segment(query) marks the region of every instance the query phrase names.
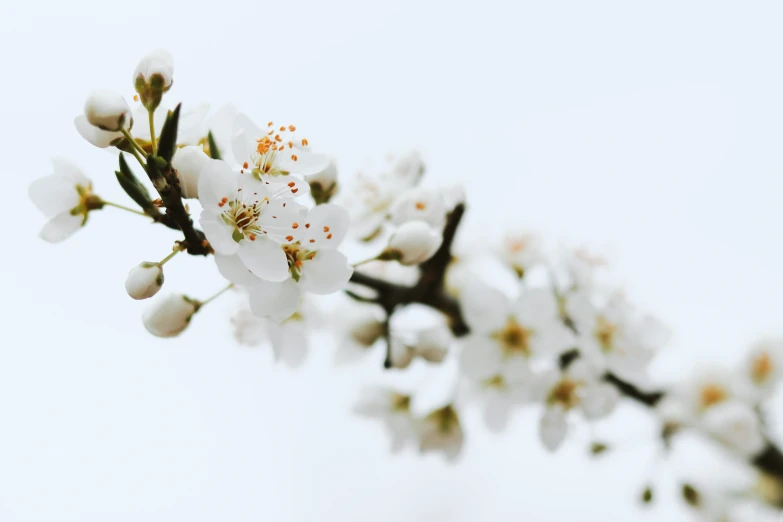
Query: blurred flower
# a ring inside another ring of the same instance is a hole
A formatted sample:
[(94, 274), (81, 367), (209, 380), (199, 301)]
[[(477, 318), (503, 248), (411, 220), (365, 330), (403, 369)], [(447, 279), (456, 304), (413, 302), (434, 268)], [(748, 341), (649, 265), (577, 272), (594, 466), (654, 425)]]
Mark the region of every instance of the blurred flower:
[(391, 437), (391, 452), (396, 452), (400, 450), (410, 441), (416, 440), (418, 436), (417, 423), (412, 416), (410, 408), (411, 396), (392, 389), (380, 388), (369, 388), (362, 391), (360, 401), (354, 408), (354, 412), (363, 417), (380, 420), (384, 425)]
[(767, 398), (775, 391), (783, 373), (783, 340), (770, 338), (761, 340), (752, 346), (739, 372), (738, 383), (739, 392), (753, 402)]
[(705, 431), (732, 449), (745, 457), (752, 457), (758, 455), (765, 446), (765, 442), (761, 429), (761, 424), (758, 416), (749, 405), (735, 399), (723, 402), (710, 408), (704, 413), (701, 423)]
[(543, 248), (543, 243), (539, 235), (528, 232), (516, 231), (507, 233), (503, 241), (503, 245), (500, 254), (501, 260), (508, 266), (521, 278), (528, 271), (532, 268), (546, 262), (546, 258)]
[(442, 190), (433, 188), (415, 187), (400, 194), (396, 199), (390, 210), (390, 222), (398, 226), (410, 221), (422, 221), (428, 224), (437, 231), (441, 230), (444, 225), (447, 211)]
[(163, 93), (169, 90), (172, 84), (174, 67), (172, 54), (163, 49), (156, 49), (141, 59), (135, 70), (133, 78), (134, 86), (144, 106), (149, 110), (153, 110), (159, 105)]
[(434, 255), (442, 242), (442, 235), (423, 221), (409, 221), (402, 224), (393, 234), (386, 249), (381, 258), (395, 259), (404, 265), (415, 265), (426, 261)]

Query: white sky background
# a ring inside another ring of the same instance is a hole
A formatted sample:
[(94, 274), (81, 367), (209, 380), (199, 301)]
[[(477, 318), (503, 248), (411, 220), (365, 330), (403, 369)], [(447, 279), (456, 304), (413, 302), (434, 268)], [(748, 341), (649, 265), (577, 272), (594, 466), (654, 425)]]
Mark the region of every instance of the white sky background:
[[(469, 442), (457, 466), (409, 453), (391, 457), (380, 426), (355, 419), (348, 413), (360, 384), (379, 377), (382, 354), (360, 368), (338, 371), (331, 367), (332, 345), (315, 342), (306, 368), (293, 372), (272, 363), (269, 351), (240, 349), (229, 337), (230, 300), (200, 312), (188, 332), (176, 340), (155, 340), (144, 331), (139, 316), (145, 304), (128, 300), (122, 285), (127, 271), (139, 261), (160, 259), (176, 235), (111, 209), (92, 215), (88, 226), (65, 243), (53, 247), (36, 238), (43, 220), (26, 197), (28, 183), (50, 172), (49, 155), (66, 155), (86, 169), (100, 196), (125, 202), (113, 174), (116, 158), (83, 142), (71, 124), (91, 88), (106, 87), (132, 94), (131, 75), (138, 58), (156, 46), (171, 49), (177, 62), (172, 99), (234, 103), (260, 121), (294, 122), (316, 149), (336, 154), (345, 177), (392, 152), (418, 146), (428, 160), (430, 182), (465, 181), (469, 206), (466, 228), (480, 236), (497, 236), (506, 225), (530, 226), (544, 233), (552, 244), (590, 245), (605, 253), (633, 300), (663, 319), (676, 334), (655, 370), (665, 379), (688, 370), (696, 361), (733, 360), (760, 334), (783, 334), (780, 298), (783, 293), (781, 144), (783, 140), (782, 6), (775, 2), (388, 2), (299, 0), (286, 3), (220, 1), (208, 3), (9, 2), (0, 7), (0, 136), (6, 197), (0, 211), (5, 225), (1, 277), (3, 337), (0, 364), (0, 521), (307, 521), (311, 520), (440, 521), (529, 520), (534, 521), (687, 520), (673, 501), (674, 484), (661, 479), (663, 501), (652, 510), (640, 511), (634, 502), (651, 470), (653, 423), (630, 406), (598, 430), (621, 448), (597, 463), (582, 457), (590, 435), (583, 426), (556, 457), (546, 455), (536, 440), (536, 411), (520, 414), (504, 437), (489, 436), (474, 415), (467, 418)], [(211, 260), (177, 258), (167, 266), (166, 288), (204, 297), (222, 285)], [(704, 471), (703, 457), (683, 456)]]

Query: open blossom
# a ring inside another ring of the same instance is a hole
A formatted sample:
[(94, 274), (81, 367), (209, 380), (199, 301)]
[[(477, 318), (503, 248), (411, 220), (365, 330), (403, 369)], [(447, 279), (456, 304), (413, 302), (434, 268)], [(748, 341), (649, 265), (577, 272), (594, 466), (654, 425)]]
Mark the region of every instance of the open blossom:
[(536, 382), (535, 377), (526, 361), (519, 358), (515, 358), (506, 362), (495, 375), (472, 384), (472, 394), (478, 397), (481, 403), (484, 421), (488, 428), (495, 432), (503, 431), (506, 427), (514, 410), (532, 400)]
[(359, 174), (353, 191), (346, 201), (346, 205), (350, 205), (352, 228), (357, 238), (363, 240), (369, 240), (375, 237), (380, 233), (392, 207), (399, 195), (418, 184), (424, 172), (424, 164), (418, 152), (414, 151), (395, 157), (388, 157), (388, 163), (380, 174), (373, 177)]
[(358, 303), (351, 301), (336, 309), (332, 323), (337, 325), (336, 341), (337, 349), (335, 356), (335, 362), (339, 364), (355, 362), (365, 356), (376, 343), (384, 337), (386, 331), (384, 311), (380, 306), (373, 304)]
[(567, 417), (569, 412), (579, 410), (587, 420), (599, 419), (611, 413), (619, 399), (619, 393), (615, 387), (600, 380), (599, 375), (585, 360), (577, 359), (564, 371), (552, 370), (541, 375), (536, 386), (538, 396), (544, 400), (545, 408), (539, 426), (539, 435), (545, 447), (551, 451), (556, 450), (564, 440), (568, 430)]
[(760, 419), (751, 406), (739, 400), (734, 399), (725, 401), (710, 408), (705, 412), (701, 420), (701, 425), (704, 430), (731, 449), (746, 457), (751, 457), (760, 453), (765, 445)]
[(79, 168), (64, 158), (52, 158), (54, 174), (36, 180), (29, 186), (28, 193), (32, 201), (48, 220), (40, 233), (40, 237), (46, 241), (53, 243), (64, 240), (85, 224), (90, 208), (99, 208), (92, 204), (99, 205), (97, 197), (92, 194), (92, 186), (90, 181)]
[(291, 244), (305, 236), (304, 217), (305, 208), (292, 199), (298, 190), (297, 184), (266, 184), (250, 176), (234, 172), (227, 163), (220, 160), (209, 160), (200, 175), (198, 193), (203, 208), (200, 219), (201, 226), (215, 252), (215, 259), (222, 274), (231, 281), (238, 284), (253, 284), (258, 277), (268, 281), (283, 281), (289, 278), (288, 258), (282, 244)]
[(300, 239), (283, 245), (288, 277), (282, 281), (260, 281), (249, 288), (251, 307), (257, 315), (272, 318), (291, 315), (290, 305), (300, 302), (302, 292), (318, 295), (328, 295), (342, 290), (347, 284), (353, 272), (344, 254), (337, 250), (348, 229), (348, 216), (346, 210), (334, 204), (324, 204), (311, 209), (298, 221), (292, 223), (290, 227), (297, 230), (304, 229), (304, 233)]
[(187, 328), (193, 315), (195, 314), (199, 307), (197, 302), (181, 294), (171, 294), (154, 300), (152, 306), (145, 311), (142, 318), (144, 326), (149, 332), (158, 337), (173, 337), (178, 335)]
[(464, 435), (459, 416), (453, 404), (448, 404), (425, 414), (423, 418), (419, 419), (416, 425), (419, 439), (419, 449), (421, 453), (441, 452), (448, 460), (454, 460), (460, 455), (464, 440)]
[(567, 315), (573, 322), (578, 334), (577, 345), (581, 354), (595, 366), (601, 369), (607, 369), (627, 379), (636, 379), (643, 378), (648, 364), (658, 349), (668, 341), (669, 333), (662, 325), (650, 317), (639, 317), (623, 297), (616, 295), (600, 306), (596, 303), (592, 293), (587, 291), (577, 291), (568, 295), (566, 307)]
[(308, 139), (296, 136), (296, 127), (292, 125), (277, 126), (270, 121), (265, 129), (259, 128), (249, 117), (240, 113), (235, 118), (233, 125), (232, 154), (235, 160), (243, 165), (244, 169), (259, 180), (282, 182), (290, 174), (303, 176), (319, 174), (330, 166), (330, 158), (325, 155), (312, 153), (309, 149)]
[(238, 343), (248, 346), (254, 346), (266, 342), (270, 344), (276, 361), (281, 361), (291, 368), (299, 367), (305, 360), (307, 354), (308, 336), (313, 328), (318, 326), (318, 311), (311, 303), (303, 302), (301, 307), (293, 315), (279, 323), (256, 316), (246, 305), (239, 309), (231, 319), (234, 330), (234, 337)]
[(461, 358), (461, 367), (464, 374), (474, 380), (485, 380), (502, 373), (502, 368), (506, 361), (519, 358), (526, 361), (535, 356), (544, 355), (554, 357), (572, 346), (573, 338), (560, 319), (556, 301), (551, 291), (543, 288), (526, 289), (514, 303), (503, 293), (475, 280), (471, 285), (466, 286), (460, 294), (460, 302), (465, 320), (471, 328), (471, 333), (465, 338)]
[(519, 277), (523, 277), (525, 273), (534, 267), (540, 265), (546, 261), (546, 257), (543, 248), (543, 242), (540, 236), (533, 233), (520, 231), (514, 231), (507, 234), (504, 239), (500, 253), (500, 257), (504, 263), (514, 270)]
[(408, 394), (397, 390), (384, 388), (369, 388), (362, 391), (360, 400), (354, 408), (354, 412), (363, 417), (380, 420), (391, 436), (391, 452), (398, 452), (410, 442), (417, 440), (417, 421), (412, 415), (410, 406), (412, 397)]

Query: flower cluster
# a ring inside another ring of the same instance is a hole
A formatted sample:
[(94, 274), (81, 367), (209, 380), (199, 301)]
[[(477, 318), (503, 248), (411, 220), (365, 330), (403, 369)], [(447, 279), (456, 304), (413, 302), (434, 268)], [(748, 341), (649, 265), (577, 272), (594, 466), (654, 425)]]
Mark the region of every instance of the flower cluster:
[[(365, 389), (355, 410), (359, 415), (382, 422), (391, 436), (393, 451), (413, 444), (422, 452), (438, 452), (453, 461), (461, 454), (465, 439), (464, 410), (477, 406), (489, 430), (502, 431), (516, 411), (534, 407), (539, 413), (538, 434), (544, 448), (552, 452), (566, 444), (571, 427), (609, 417), (624, 396), (654, 410), (661, 425), (661, 443), (668, 449), (675, 435), (686, 429), (707, 437), (758, 472), (767, 491), (763, 502), (783, 507), (783, 452), (773, 443), (764, 418), (765, 408), (783, 375), (783, 340), (768, 338), (753, 345), (738, 369), (708, 369), (669, 389), (655, 387), (649, 369), (656, 354), (668, 342), (669, 332), (655, 319), (639, 311), (618, 288), (605, 282), (604, 260), (583, 250), (552, 252), (538, 234), (514, 227), (502, 238), (456, 236), (467, 206), (463, 187), (423, 185), (424, 161), (416, 151), (389, 158), (375, 175), (359, 174), (352, 185), (338, 183), (337, 163), (331, 156), (317, 152), (292, 123), (256, 122), (230, 105), (211, 114), (207, 103), (188, 108), (168, 103), (174, 84), (174, 64), (170, 53), (159, 49), (144, 57), (133, 72), (133, 103), (115, 91), (93, 91), (75, 122), (76, 129), (89, 143), (117, 154), (115, 177), (133, 204), (109, 202), (95, 193), (91, 180), (76, 166), (63, 158), (53, 158), (53, 173), (30, 184), (29, 197), (48, 219), (39, 236), (52, 243), (64, 240), (87, 223), (91, 212), (108, 208), (128, 211), (182, 235), (158, 261), (143, 261), (129, 270), (124, 287), (133, 300), (155, 299), (142, 316), (144, 328), (157, 337), (176, 337), (184, 332), (198, 311), (231, 288), (241, 303), (232, 321), (236, 341), (247, 346), (270, 345), (275, 359), (295, 368), (305, 363), (310, 332), (328, 324), (336, 338), (335, 362), (343, 365), (380, 352), (392, 385)], [(210, 257), (227, 285), (206, 300), (176, 292), (154, 298), (164, 285), (164, 266), (181, 253)], [(682, 489), (685, 502), (707, 513), (707, 495), (689, 484)], [(355, 240), (354, 247), (364, 261), (351, 263), (343, 250), (346, 238)], [(416, 371), (427, 375), (421, 387), (406, 387), (401, 381)], [(329, 321), (318, 301), (328, 294), (339, 294), (328, 299)], [(650, 503), (653, 490), (646, 488), (641, 499)], [(425, 400), (437, 388), (438, 401)], [(607, 449), (600, 443), (594, 453)]]

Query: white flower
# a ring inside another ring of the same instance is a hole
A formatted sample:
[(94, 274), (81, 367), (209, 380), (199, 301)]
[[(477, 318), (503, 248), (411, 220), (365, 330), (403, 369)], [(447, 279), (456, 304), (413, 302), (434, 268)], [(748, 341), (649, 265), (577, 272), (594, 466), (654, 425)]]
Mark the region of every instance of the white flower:
[(176, 171), (179, 182), (182, 195), (185, 198), (198, 198), (198, 185), (201, 171), (210, 163), (210, 159), (201, 146), (187, 146), (177, 149), (172, 160), (172, 165)]
[(774, 392), (783, 375), (783, 339), (763, 339), (752, 346), (741, 368), (738, 383), (739, 392), (750, 400), (755, 402), (768, 397)]
[(413, 345), (413, 349), (418, 356), (429, 362), (439, 363), (443, 361), (454, 339), (449, 329), (444, 325), (438, 325), (423, 329), (417, 332), (416, 339)]
[(79, 168), (64, 158), (52, 158), (54, 174), (36, 180), (29, 186), (28, 195), (36, 206), (49, 220), (44, 226), (40, 233), (40, 237), (46, 241), (53, 243), (61, 241), (70, 236), (86, 222), (89, 210), (98, 207), (100, 199), (92, 195), (92, 186), (90, 181)]
[(673, 396), (680, 400), (692, 420), (698, 418), (709, 409), (732, 399), (736, 397), (733, 374), (722, 367), (710, 367), (697, 370), (687, 382), (673, 390)]
[(442, 452), (447, 459), (452, 460), (456, 459), (459, 455), (463, 446), (464, 436), (458, 413), (452, 403), (438, 408), (419, 419), (416, 425), (419, 441), (419, 448), (421, 453)]
[(744, 457), (752, 457), (760, 453), (765, 446), (765, 442), (762, 432), (760, 419), (750, 406), (738, 400), (728, 400), (708, 409), (702, 417), (701, 424), (705, 431)]
[(237, 174), (223, 161), (210, 159), (200, 173), (198, 189), (199, 200), (203, 208), (200, 219), (201, 226), (215, 252), (215, 259), (222, 275), (236, 284), (253, 284), (258, 277), (271, 281), (281, 282), (289, 278), (288, 258), (282, 246), (285, 242), (290, 244), (305, 236), (304, 217), (304, 208), (293, 200), (292, 196), (298, 189), (292, 181), (292, 186), (263, 183), (248, 175)]
[(565, 262), (566, 273), (569, 285), (568, 290), (593, 288), (596, 284), (596, 274), (599, 268), (603, 268), (607, 266), (607, 262), (604, 258), (593, 253), (583, 248), (568, 251), (563, 257)]
[(262, 130), (245, 115), (240, 113), (235, 118), (233, 126), (232, 153), (234, 159), (242, 164), (244, 169), (260, 180), (271, 181), (279, 181), (290, 174), (307, 176), (318, 174), (328, 168), (330, 160), (327, 156), (310, 152), (307, 139), (295, 137), (296, 126), (291, 125), (276, 127), (273, 122), (269, 122), (266, 130)]
[(543, 248), (543, 242), (537, 234), (519, 231), (510, 232), (505, 236), (500, 254), (502, 261), (516, 272), (519, 277), (523, 277), (525, 273), (534, 267), (546, 262), (546, 257)]
[(335, 362), (342, 363), (355, 362), (368, 353), (373, 346), (385, 336), (385, 313), (380, 306), (372, 304), (356, 303), (351, 301), (337, 310), (332, 323), (338, 325), (337, 344), (337, 350), (335, 356)]
[(567, 413), (579, 409), (588, 420), (598, 419), (607, 416), (615, 407), (619, 399), (619, 393), (612, 385), (599, 381), (597, 372), (585, 361), (577, 359), (563, 372), (555, 370), (544, 373), (537, 384), (537, 394), (544, 400), (545, 410), (539, 425), (539, 435), (545, 447), (552, 452), (562, 444), (567, 432)]
[[(250, 288), (251, 307), (258, 316), (280, 317), (293, 312), (281, 304), (291, 305), (300, 301), (301, 291), (317, 295), (326, 295), (340, 291), (346, 286), (353, 272), (353, 268), (348, 264), (346, 256), (337, 250), (347, 231), (349, 222), (347, 211), (343, 208), (333, 204), (323, 204), (309, 210), (304, 219), (293, 223), (292, 228), (305, 231), (301, 239), (284, 245), (283, 249), (286, 262), (288, 279), (261, 281)], [(224, 275), (230, 279), (234, 271), (223, 270)], [(270, 299), (269, 295), (274, 295), (275, 299)]]
[(157, 76), (160, 83), (160, 87), (164, 92), (170, 88), (173, 80), (174, 63), (172, 54), (164, 49), (157, 49), (144, 56), (139, 62), (134, 72), (133, 80), (137, 90), (139, 92), (138, 82), (141, 81), (144, 86), (148, 86), (153, 82), (153, 78)]
[(500, 374), (506, 361), (517, 358), (527, 360), (536, 355), (556, 356), (573, 345), (573, 337), (560, 319), (555, 297), (549, 289), (537, 288), (525, 290), (516, 302), (511, 302), (506, 295), (478, 281), (474, 282), (463, 289), (460, 295), (463, 316), (472, 332), (465, 338), (460, 360), (462, 372), (472, 380), (486, 380)]
[(88, 98), (84, 106), (84, 115), (88, 123), (95, 127), (104, 131), (115, 132), (128, 128), (132, 123), (132, 119), (130, 113), (130, 109), (125, 99), (120, 94), (107, 90), (95, 90)]
[(410, 441), (414, 441), (418, 437), (417, 422), (412, 416), (410, 407), (411, 401), (411, 396), (396, 390), (381, 388), (368, 388), (361, 393), (361, 400), (354, 408), (354, 412), (361, 416), (381, 420), (391, 436), (391, 451), (398, 452)]
[(338, 174), (336, 160), (330, 159), (328, 164), (324, 169), (317, 173), (306, 176), (306, 180), (310, 186), (311, 195), (317, 204), (327, 203), (337, 192), (338, 186), (337, 182)]
[(434, 255), (442, 242), (442, 235), (428, 224), (422, 221), (408, 221), (401, 225), (394, 233), (389, 240), (388, 246), (382, 255), (386, 258), (398, 260), (402, 265), (415, 265), (426, 261)]
[(442, 191), (437, 189), (419, 187), (415, 187), (401, 194), (394, 203), (390, 211), (390, 219), (393, 224), (400, 225), (409, 221), (422, 221), (428, 224), (436, 230), (441, 230), (444, 225), (447, 211)]
[(362, 174), (357, 175), (357, 183), (352, 193), (346, 199), (346, 205), (350, 205), (352, 227), (357, 238), (366, 241), (374, 238), (381, 233), (384, 222), (387, 218), (388, 214), (398, 195), (418, 184), (424, 172), (424, 165), (418, 152), (413, 151), (398, 157), (388, 157), (389, 163), (379, 175), (370, 177)]
[(499, 370), (499, 373), (481, 381), (474, 383), (474, 392), (479, 398), (482, 405), (484, 422), (491, 431), (498, 432), (503, 431), (506, 427), (513, 411), (518, 407), (530, 401), (535, 383), (535, 378), (526, 360), (520, 358), (516, 358), (506, 362)]
[(650, 317), (638, 317), (625, 299), (618, 295), (613, 296), (602, 306), (596, 305), (592, 295), (586, 291), (576, 291), (567, 296), (566, 311), (568, 316), (573, 322), (578, 333), (577, 345), (581, 355), (599, 369), (607, 369), (628, 380), (640, 379), (644, 377), (647, 366), (658, 349), (668, 341), (669, 333), (662, 325)]
[(125, 283), (126, 290), (130, 297), (137, 300), (141, 300), (149, 298), (155, 295), (160, 289), (164, 281), (163, 271), (160, 263), (150, 262), (144, 262), (130, 270)]
[(155, 336), (162, 337), (173, 337), (179, 335), (189, 324), (192, 316), (198, 309), (198, 303), (195, 301), (181, 294), (170, 294), (154, 301), (151, 307), (146, 310), (143, 315), (143, 323), (146, 329)]

